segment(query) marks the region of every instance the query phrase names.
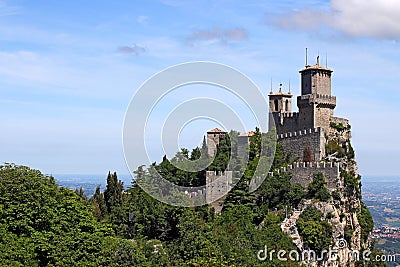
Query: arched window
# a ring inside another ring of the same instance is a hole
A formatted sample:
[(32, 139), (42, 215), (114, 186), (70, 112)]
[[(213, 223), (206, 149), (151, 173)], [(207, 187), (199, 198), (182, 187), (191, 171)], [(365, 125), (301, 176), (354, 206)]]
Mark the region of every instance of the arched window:
[(278, 101), (276, 98), (274, 101), (274, 110), (277, 111), (278, 111)]
[(289, 100), (286, 100), (285, 105), (285, 110), (288, 111), (289, 111)]
[(303, 162), (311, 162), (313, 161), (312, 152), (311, 148), (307, 146), (307, 147), (304, 148), (303, 153)]

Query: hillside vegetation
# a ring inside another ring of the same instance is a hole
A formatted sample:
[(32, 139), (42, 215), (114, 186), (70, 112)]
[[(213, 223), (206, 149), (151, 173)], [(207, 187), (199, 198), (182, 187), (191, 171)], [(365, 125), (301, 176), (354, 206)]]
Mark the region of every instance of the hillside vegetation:
[[(290, 175), (286, 173), (277, 174), (265, 180), (255, 193), (248, 193), (248, 182), (254, 172), (261, 155), (259, 150), (260, 134), (257, 130), (251, 139), (249, 163), (243, 178), (227, 196), (221, 215), (216, 215), (213, 208), (206, 206), (187, 208), (172, 206), (157, 201), (142, 190), (134, 179), (126, 191), (115, 173), (108, 173), (106, 190), (102, 193), (99, 187), (91, 199), (87, 199), (82, 192), (76, 192), (58, 186), (52, 177), (43, 175), (40, 171), (12, 164), (0, 165), (0, 261), (3, 266), (299, 266), (297, 262), (273, 260), (261, 261), (257, 258), (257, 252), (267, 246), (269, 251), (282, 249), (288, 251), (296, 249), (290, 237), (279, 228), (287, 213), (299, 205), (304, 198), (323, 200), (333, 197), (326, 189), (320, 176), (316, 175), (308, 188), (304, 188), (299, 184), (290, 184)], [(299, 219), (299, 230), (306, 244), (318, 250), (325, 249), (332, 241), (330, 234), (332, 230), (326, 218), (322, 219), (321, 212), (310, 207)], [(191, 173), (176, 169), (165, 156), (161, 163), (148, 167), (140, 166), (134, 173), (137, 179), (151, 175), (151, 170), (155, 169), (169, 180), (178, 184), (192, 186), (205, 184), (205, 172)], [(226, 165), (229, 158), (231, 140), (228, 137), (220, 143), (217, 155), (209, 170), (218, 169)], [(205, 146), (190, 151), (184, 149), (177, 154), (173, 161), (183, 157), (193, 160), (199, 158)], [(371, 219), (368, 211), (363, 205), (360, 221), (364, 226), (363, 238), (367, 237), (371, 227)], [(273, 165), (274, 169), (288, 164), (282, 149), (278, 144)], [(352, 180), (348, 178), (349, 187), (353, 186)]]

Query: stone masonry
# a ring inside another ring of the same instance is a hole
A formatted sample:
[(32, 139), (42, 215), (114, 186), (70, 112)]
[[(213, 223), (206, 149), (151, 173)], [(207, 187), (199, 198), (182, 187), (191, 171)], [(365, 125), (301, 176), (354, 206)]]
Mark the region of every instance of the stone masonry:
[[(334, 190), (340, 186), (340, 179), (339, 164), (327, 163), (322, 162), (327, 157), (325, 149), (328, 136), (335, 131), (330, 124), (341, 124), (345, 127), (349, 126), (348, 119), (334, 117), (334, 110), (336, 106), (336, 97), (331, 95), (331, 80), (332, 70), (319, 64), (318, 60), (314, 66), (307, 65), (299, 71), (301, 75), (301, 95), (297, 97), (298, 112), (292, 112), (292, 95), (290, 91), (285, 93), (280, 85), (279, 91), (275, 93), (271, 91), (269, 95), (269, 111), (273, 118), (269, 123), (269, 130), (276, 129), (278, 143), (282, 144), (285, 154), (294, 163), (280, 170), (273, 170), (268, 174), (273, 176), (273, 172), (285, 171), (291, 173), (293, 183), (299, 183), (305, 187), (311, 182), (314, 173), (321, 172), (325, 177), (328, 189)], [(221, 208), (221, 197), (231, 189), (232, 179), (232, 171), (206, 172), (206, 198), (220, 199), (214, 205), (219, 211)], [(216, 153), (220, 139), (228, 133), (216, 128), (207, 132), (208, 154), (213, 157)], [(238, 149), (249, 142), (249, 137), (255, 133), (250, 132), (238, 136)]]
[(211, 203), (214, 208), (216, 213), (220, 213), (222, 209), (222, 204), (228, 192), (232, 189), (232, 185), (233, 173), (232, 171), (206, 171), (206, 199), (207, 203)]
[(214, 129), (208, 131), (207, 134), (207, 139), (208, 155), (212, 157), (216, 155), (217, 151), (217, 147), (219, 143), (221, 138), (225, 136), (228, 133), (218, 128), (214, 128)]
[[(269, 126), (270, 130), (275, 127), (278, 135), (278, 141), (283, 145), (285, 152), (290, 158), (302, 161), (321, 161), (325, 156), (325, 146), (327, 142), (326, 137), (331, 131), (330, 123), (344, 122), (347, 126), (348, 122), (345, 119), (334, 117), (334, 109), (336, 106), (336, 97), (331, 95), (331, 76), (333, 71), (327, 67), (321, 66), (317, 59), (317, 64), (312, 66), (308, 65), (303, 69), (299, 71), (301, 75), (301, 95), (297, 97), (298, 112), (292, 112), (292, 97), (291, 93), (283, 93), (281, 86), (277, 93), (270, 91), (269, 98), (270, 112), (274, 120), (269, 122)], [(311, 158), (305, 155), (306, 153), (311, 154)]]

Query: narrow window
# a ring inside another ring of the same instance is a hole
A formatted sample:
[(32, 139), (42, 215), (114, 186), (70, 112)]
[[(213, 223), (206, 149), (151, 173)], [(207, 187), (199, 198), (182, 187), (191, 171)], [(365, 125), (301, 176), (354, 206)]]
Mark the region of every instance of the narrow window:
[(278, 100), (276, 99), (275, 98), (274, 103), (275, 111), (278, 111)]

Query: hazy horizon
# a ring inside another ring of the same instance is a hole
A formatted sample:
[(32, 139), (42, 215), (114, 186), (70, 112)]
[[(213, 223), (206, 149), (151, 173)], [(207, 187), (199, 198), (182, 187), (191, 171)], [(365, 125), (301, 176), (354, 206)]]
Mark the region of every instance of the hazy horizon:
[[(0, 161), (30, 166), (45, 173), (107, 173), (110, 167), (121, 173), (129, 172), (125, 164), (122, 141), (122, 132), (125, 112), (134, 94), (149, 77), (170, 66), (191, 61), (208, 61), (221, 63), (233, 67), (248, 76), (259, 88), (265, 98), (271, 89), (278, 91), (280, 82), (284, 91), (290, 90), (295, 95), (300, 95), (300, 77), (298, 71), (305, 66), (305, 48), (308, 47), (308, 64), (314, 64), (318, 55), (321, 63), (333, 69), (332, 92), (337, 98), (336, 116), (348, 118), (352, 126), (352, 143), (355, 150), (360, 173), (393, 175), (400, 174), (400, 166), (397, 162), (400, 143), (397, 139), (400, 95), (398, 88), (400, 64), (399, 44), (400, 28), (400, 5), (393, 1), (348, 1), (336, 0), (215, 2), (170, 0), (146, 1), (140, 4), (130, 1), (114, 3), (92, 1), (78, 2), (70, 1), (61, 3), (52, 1), (0, 0), (0, 37), (2, 44), (0, 52), (0, 117), (2, 124)], [(159, 129), (176, 106), (191, 98), (209, 97), (221, 101), (239, 114), (247, 130), (252, 130), (255, 124), (240, 99), (214, 86), (184, 86), (160, 99), (149, 121), (154, 130), (146, 135), (150, 159), (145, 155), (137, 155), (135, 164), (139, 165), (154, 161), (159, 162), (164, 154)], [(183, 127), (177, 143), (182, 147), (193, 147), (200, 144), (205, 131), (218, 125), (215, 121), (205, 120), (200, 123), (192, 121)], [(377, 16), (366, 16), (372, 12)]]

